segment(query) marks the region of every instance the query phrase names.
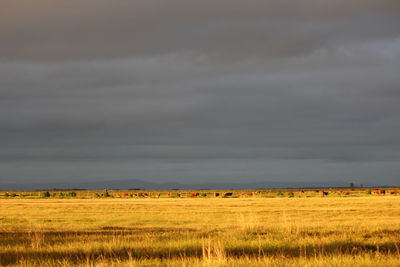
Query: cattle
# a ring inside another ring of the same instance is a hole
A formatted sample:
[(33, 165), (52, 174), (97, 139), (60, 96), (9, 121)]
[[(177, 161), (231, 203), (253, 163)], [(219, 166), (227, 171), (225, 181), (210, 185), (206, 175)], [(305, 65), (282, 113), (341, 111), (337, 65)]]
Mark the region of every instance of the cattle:
[(220, 196), (220, 193), (215, 192), (214, 195), (216, 197)]
[(386, 191), (382, 189), (374, 189), (376, 190), (372, 190), (371, 193), (375, 195), (385, 195)]
[(301, 190), (301, 193), (305, 193), (305, 191), (303, 190)]
[(223, 195), (223, 197), (226, 197), (233, 196), (233, 192), (225, 192)]
[(155, 194), (156, 199), (157, 198), (160, 198), (161, 194), (162, 193), (157, 193), (159, 194)]
[(397, 194), (397, 191), (390, 191), (390, 194), (393, 195)]
[(126, 197), (129, 197), (129, 194), (128, 193), (124, 193), (125, 198)]
[(322, 192), (322, 196), (328, 196), (329, 194), (329, 192), (323, 191)]
[(198, 197), (200, 195), (197, 191), (196, 193), (192, 193), (191, 197)]

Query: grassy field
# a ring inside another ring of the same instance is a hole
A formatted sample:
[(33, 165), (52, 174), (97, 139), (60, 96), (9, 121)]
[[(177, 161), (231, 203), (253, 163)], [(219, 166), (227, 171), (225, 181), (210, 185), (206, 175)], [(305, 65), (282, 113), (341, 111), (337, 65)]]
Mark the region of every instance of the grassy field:
[(290, 197), (189, 198), (110, 198), (76, 199), (40, 198), (24, 199), (16, 197), (0, 199), (0, 266), (7, 266), (280, 266), (400, 266), (400, 199), (399, 195), (343, 197), (331, 196), (327, 197)]

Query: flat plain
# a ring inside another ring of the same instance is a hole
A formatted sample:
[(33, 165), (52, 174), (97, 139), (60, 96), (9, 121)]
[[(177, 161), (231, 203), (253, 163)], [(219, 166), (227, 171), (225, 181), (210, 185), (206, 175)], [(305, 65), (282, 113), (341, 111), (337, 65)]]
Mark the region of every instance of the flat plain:
[(34, 198), (30, 199), (8, 198), (0, 199), (0, 266), (7, 266), (280, 266), (400, 266), (400, 196), (386, 196), (328, 197), (289, 197), (271, 198), (255, 197), (223, 198), (75, 198), (66, 199), (48, 198)]

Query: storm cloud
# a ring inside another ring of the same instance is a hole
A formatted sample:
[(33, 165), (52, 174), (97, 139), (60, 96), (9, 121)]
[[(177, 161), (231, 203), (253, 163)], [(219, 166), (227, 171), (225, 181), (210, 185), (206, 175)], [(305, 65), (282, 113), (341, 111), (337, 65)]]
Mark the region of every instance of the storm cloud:
[(0, 12), (0, 181), (5, 182), (88, 181), (133, 178), (151, 181), (194, 183), (204, 182), (283, 181), (322, 181), (341, 180), (360, 183), (399, 184), (400, 160), (400, 1), (321, 1), (311, 0), (289, 1), (185, 1), (181, 0), (159, 1), (26, 1), (5, 0)]

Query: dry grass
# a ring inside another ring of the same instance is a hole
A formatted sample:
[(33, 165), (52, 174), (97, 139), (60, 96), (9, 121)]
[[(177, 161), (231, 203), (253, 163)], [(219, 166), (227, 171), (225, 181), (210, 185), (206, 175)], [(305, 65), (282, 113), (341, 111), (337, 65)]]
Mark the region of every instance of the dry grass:
[(235, 198), (229, 199), (213, 198), (187, 199), (171, 198), (149, 199), (0, 199), (0, 265), (5, 266), (274, 266), (400, 266), (400, 196), (384, 196), (382, 197), (330, 198)]

